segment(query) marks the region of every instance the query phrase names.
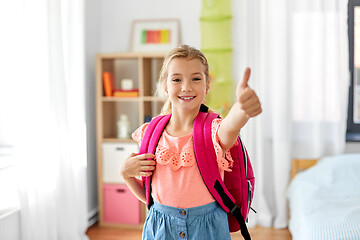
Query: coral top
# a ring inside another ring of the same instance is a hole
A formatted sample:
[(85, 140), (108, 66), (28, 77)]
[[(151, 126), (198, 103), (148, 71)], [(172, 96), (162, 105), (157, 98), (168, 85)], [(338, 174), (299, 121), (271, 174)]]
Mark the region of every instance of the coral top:
[[(190, 208), (204, 205), (215, 201), (204, 183), (199, 171), (194, 154), (192, 133), (186, 135), (181, 137), (176, 137), (170, 136), (165, 130), (160, 138), (155, 154), (156, 166), (152, 176), (152, 196), (158, 203), (169, 206), (180, 208)], [(212, 138), (217, 158), (218, 165), (221, 176), (224, 177), (224, 171), (230, 171), (233, 163), (230, 152), (223, 153), (219, 143), (217, 132), (222, 119), (214, 119), (212, 123)], [(131, 136), (140, 145), (147, 127), (148, 122), (138, 128)]]

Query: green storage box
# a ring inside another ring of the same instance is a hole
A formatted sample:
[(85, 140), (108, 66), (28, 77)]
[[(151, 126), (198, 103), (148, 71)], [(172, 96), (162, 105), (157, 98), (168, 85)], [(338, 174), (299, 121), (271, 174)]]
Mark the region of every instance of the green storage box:
[(227, 16), (232, 16), (231, 1), (232, 0), (202, 0), (202, 8), (201, 17), (204, 18), (220, 17)]
[(210, 74), (214, 82), (221, 83), (229, 83), (233, 82), (232, 71), (232, 51), (230, 50), (226, 51), (217, 50), (219, 51), (202, 50), (205, 55), (208, 61)]
[(201, 25), (201, 41), (202, 49), (210, 50), (219, 49), (232, 49), (232, 17), (223, 17), (225, 18), (210, 19), (212, 20), (206, 19), (201, 19), (200, 23)]

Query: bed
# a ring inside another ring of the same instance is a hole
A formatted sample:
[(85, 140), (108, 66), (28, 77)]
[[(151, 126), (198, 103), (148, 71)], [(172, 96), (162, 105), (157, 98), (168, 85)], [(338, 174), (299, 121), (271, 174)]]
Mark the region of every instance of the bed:
[(344, 154), (323, 158), (318, 161), (304, 162), (308, 160), (296, 160), (293, 164), (293, 175), (295, 175), (298, 166), (305, 168), (314, 165), (306, 170), (297, 173), (290, 183), (287, 193), (290, 213), (289, 228), (294, 240), (334, 240), (345, 239), (353, 240), (360, 239), (360, 154)]

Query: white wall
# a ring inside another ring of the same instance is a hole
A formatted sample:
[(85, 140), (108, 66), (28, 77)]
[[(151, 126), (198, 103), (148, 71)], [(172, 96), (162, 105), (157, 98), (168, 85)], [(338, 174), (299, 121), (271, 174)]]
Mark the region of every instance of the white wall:
[(132, 21), (136, 19), (157, 19), (176, 18), (180, 20), (181, 42), (200, 48), (200, 24), (199, 20), (201, 8), (201, 0), (119, 0), (85, 0), (85, 17), (86, 71), (86, 99), (87, 137), (88, 145), (87, 149), (88, 159), (88, 197), (89, 215), (92, 215), (97, 210), (97, 190), (96, 155), (95, 88), (95, 61), (96, 53), (111, 52), (126, 52), (130, 50), (131, 28)]
[(346, 142), (345, 152), (348, 153), (360, 153), (360, 143), (358, 142), (348, 142), (347, 144)]
[(100, 42), (99, 51), (104, 52), (130, 51), (131, 27), (132, 21), (136, 19), (153, 19), (176, 18), (180, 20), (181, 30), (181, 42), (197, 47), (200, 47), (200, 27), (199, 20), (201, 8), (201, 0), (134, 0), (130, 1), (126, 0), (102, 0), (100, 8), (100, 30), (99, 28)]

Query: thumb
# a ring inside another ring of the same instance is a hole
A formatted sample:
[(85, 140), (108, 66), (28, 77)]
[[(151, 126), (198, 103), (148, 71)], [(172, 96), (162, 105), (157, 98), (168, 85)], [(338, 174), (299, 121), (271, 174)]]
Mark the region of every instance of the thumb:
[(250, 68), (246, 68), (243, 76), (242, 82), (240, 84), (240, 89), (246, 89), (244, 88), (248, 87), (248, 82), (250, 77), (251, 71), (251, 69)]

